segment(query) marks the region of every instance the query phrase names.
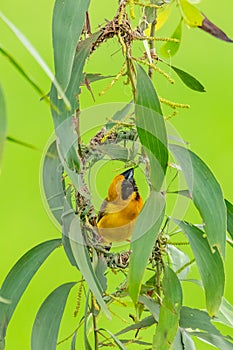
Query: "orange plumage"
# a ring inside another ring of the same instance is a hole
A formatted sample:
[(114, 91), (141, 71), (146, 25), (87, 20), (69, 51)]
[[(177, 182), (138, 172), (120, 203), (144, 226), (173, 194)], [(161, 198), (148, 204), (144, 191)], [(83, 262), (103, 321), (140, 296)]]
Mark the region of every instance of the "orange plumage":
[(132, 168), (117, 176), (113, 179), (108, 190), (108, 195), (102, 205), (99, 213), (97, 226), (99, 233), (104, 239), (107, 242), (117, 242), (129, 240), (131, 236), (136, 219), (140, 212), (143, 205), (143, 201), (138, 191), (134, 177), (134, 169)]

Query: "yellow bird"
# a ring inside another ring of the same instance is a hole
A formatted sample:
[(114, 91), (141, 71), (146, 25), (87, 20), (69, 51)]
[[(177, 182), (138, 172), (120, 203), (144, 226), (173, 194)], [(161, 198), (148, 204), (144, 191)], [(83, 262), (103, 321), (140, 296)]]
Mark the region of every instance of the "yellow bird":
[(132, 168), (116, 176), (112, 181), (108, 190), (108, 196), (103, 202), (99, 213), (97, 225), (99, 233), (103, 238), (106, 243), (126, 241), (130, 239), (136, 219), (142, 209), (143, 201), (138, 191), (134, 177), (134, 169)]

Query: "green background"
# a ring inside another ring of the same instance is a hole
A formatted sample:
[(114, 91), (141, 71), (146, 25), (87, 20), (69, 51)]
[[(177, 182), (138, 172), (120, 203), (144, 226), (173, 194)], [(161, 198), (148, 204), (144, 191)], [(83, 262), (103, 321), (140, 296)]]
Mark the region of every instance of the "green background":
[[(0, 207), (0, 280), (2, 281), (13, 264), (28, 250), (40, 242), (60, 236), (59, 231), (50, 220), (43, 205), (40, 190), (40, 166), (43, 150), (53, 130), (53, 125), (48, 105), (44, 102), (39, 101), (39, 97), (4, 57), (0, 57), (0, 77), (7, 104), (8, 124), (8, 135), (37, 146), (42, 151), (36, 151), (7, 142), (5, 149), (0, 180), (0, 192), (1, 196)], [(191, 104), (190, 110), (180, 110), (171, 122), (186, 141), (190, 142), (192, 148), (210, 167), (222, 186), (226, 198), (233, 202), (233, 189), (232, 185), (233, 171), (233, 125), (232, 116), (233, 94), (233, 45), (220, 41), (198, 29), (192, 30), (184, 26), (183, 37), (180, 51), (172, 60), (173, 64), (192, 74), (204, 84), (207, 92), (202, 94), (189, 90), (176, 78), (176, 85), (171, 87), (167, 81), (156, 75), (154, 81), (159, 95), (176, 102)], [(31, 329), (37, 310), (42, 302), (51, 291), (62, 283), (79, 279), (77, 271), (70, 266), (62, 248), (53, 253), (35, 276), (17, 308), (8, 329), (6, 350), (16, 349), (29, 350)], [(10, 0), (1, 2), (0, 9), (27, 37), (37, 49), (49, 66), (53, 69), (53, 58), (51, 32), (53, 1), (45, 0), (38, 2), (27, 0)], [(5, 25), (0, 21), (0, 39), (3, 45), (22, 65), (32, 78), (47, 92), (50, 88), (50, 82), (38, 65)], [(123, 62), (116, 39), (103, 45), (90, 59), (88, 71), (105, 74), (117, 74)], [(200, 5), (203, 12), (232, 38), (233, 36), (232, 16), (233, 4), (231, 0), (216, 1), (202, 1)], [(117, 1), (110, 0), (94, 1), (90, 2), (93, 32), (106, 19), (111, 19), (114, 14)], [(130, 101), (129, 89), (120, 83), (116, 85), (101, 98), (97, 93), (104, 88), (108, 81), (93, 85), (97, 104)], [(76, 298), (75, 291), (72, 291), (69, 304), (62, 324), (63, 330), (59, 337), (61, 339), (70, 334), (77, 321), (72, 317)], [(233, 303), (232, 287), (233, 283), (232, 264), (233, 264), (232, 251), (228, 246), (226, 261), (226, 298)], [(204, 297), (199, 288), (194, 286), (190, 295), (190, 289), (185, 287), (185, 304), (200, 307), (204, 307)], [(83, 87), (81, 99), (81, 108), (93, 106), (92, 96)], [(159, 31), (158, 36), (170, 36), (177, 23), (175, 14), (168, 29)], [(197, 341), (197, 349), (212, 349), (209, 345)], [(108, 326), (110, 330), (118, 329), (119, 319), (117, 324)], [(68, 342), (58, 348), (68, 349)], [(101, 193), (107, 190), (104, 183)]]

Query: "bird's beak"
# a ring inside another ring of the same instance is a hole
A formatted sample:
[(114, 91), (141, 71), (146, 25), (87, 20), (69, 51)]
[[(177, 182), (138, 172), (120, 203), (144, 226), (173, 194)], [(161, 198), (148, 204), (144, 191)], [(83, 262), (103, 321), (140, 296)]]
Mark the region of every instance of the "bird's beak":
[(132, 168), (120, 174), (123, 175), (125, 179), (129, 181), (131, 183), (133, 183), (134, 175), (134, 168)]

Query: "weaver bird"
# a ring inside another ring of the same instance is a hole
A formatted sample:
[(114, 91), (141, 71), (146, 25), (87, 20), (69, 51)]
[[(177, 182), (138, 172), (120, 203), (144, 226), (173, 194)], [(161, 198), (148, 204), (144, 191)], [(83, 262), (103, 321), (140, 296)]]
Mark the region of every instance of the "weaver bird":
[(97, 225), (99, 233), (103, 238), (105, 242), (119, 242), (129, 240), (132, 234), (135, 221), (141, 210), (143, 205), (143, 201), (138, 191), (134, 177), (134, 169), (132, 168), (116, 176), (112, 181), (109, 188), (107, 198), (103, 202), (99, 213)]

